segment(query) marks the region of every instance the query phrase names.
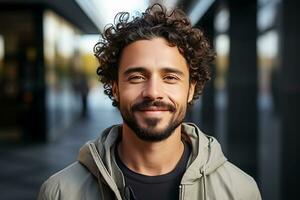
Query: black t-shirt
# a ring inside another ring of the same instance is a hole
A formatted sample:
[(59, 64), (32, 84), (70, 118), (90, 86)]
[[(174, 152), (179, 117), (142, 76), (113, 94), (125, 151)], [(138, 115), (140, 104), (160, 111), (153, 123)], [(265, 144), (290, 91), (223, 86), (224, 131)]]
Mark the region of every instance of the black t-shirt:
[(179, 187), (183, 174), (184, 174), (191, 150), (188, 144), (184, 143), (184, 150), (183, 154), (176, 167), (170, 172), (166, 174), (155, 176), (150, 176), (139, 174), (129, 169), (125, 165), (120, 159), (117, 152), (116, 150), (116, 160), (119, 167), (124, 175), (127, 193), (130, 193), (131, 199), (140, 200), (175, 200), (179, 198)]

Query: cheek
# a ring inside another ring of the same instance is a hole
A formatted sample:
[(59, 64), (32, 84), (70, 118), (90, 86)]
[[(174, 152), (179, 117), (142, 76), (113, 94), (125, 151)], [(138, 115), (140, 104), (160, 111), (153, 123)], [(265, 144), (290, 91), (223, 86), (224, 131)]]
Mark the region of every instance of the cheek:
[(120, 104), (124, 105), (122, 106), (127, 106), (131, 104), (140, 96), (141, 90), (141, 89), (134, 87), (132, 87), (128, 88), (130, 87), (125, 88), (127, 87), (121, 87), (119, 92), (119, 96)]
[(168, 95), (172, 102), (178, 102), (175, 104), (181, 103), (179, 104), (186, 103), (187, 103), (188, 98), (189, 94), (189, 88), (186, 86), (183, 86), (179, 87), (171, 87), (167, 90), (165, 91), (167, 91), (167, 95)]
[(188, 96), (181, 94), (183, 95), (175, 95), (169, 96), (169, 100), (174, 106), (175, 104), (177, 114), (181, 114), (184, 110), (184, 113), (186, 109), (188, 104), (187, 97)]

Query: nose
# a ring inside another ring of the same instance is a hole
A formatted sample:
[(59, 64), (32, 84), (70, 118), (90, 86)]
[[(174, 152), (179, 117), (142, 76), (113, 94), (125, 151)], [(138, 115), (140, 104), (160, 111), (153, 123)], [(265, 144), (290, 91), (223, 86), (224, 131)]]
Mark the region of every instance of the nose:
[(160, 81), (154, 78), (151, 78), (145, 83), (145, 87), (143, 88), (142, 95), (143, 98), (147, 98), (153, 100), (157, 99), (161, 99), (163, 98), (162, 89), (162, 84), (159, 82)]

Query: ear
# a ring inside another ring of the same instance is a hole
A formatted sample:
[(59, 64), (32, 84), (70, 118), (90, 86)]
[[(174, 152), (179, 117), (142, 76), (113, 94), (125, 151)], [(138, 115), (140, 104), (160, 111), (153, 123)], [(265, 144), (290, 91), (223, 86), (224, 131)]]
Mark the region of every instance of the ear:
[(112, 84), (112, 92), (115, 100), (119, 102), (119, 92), (118, 85), (116, 81), (115, 80)]
[(189, 85), (188, 101), (189, 104), (193, 99), (195, 90), (195, 88), (197, 82), (192, 81)]

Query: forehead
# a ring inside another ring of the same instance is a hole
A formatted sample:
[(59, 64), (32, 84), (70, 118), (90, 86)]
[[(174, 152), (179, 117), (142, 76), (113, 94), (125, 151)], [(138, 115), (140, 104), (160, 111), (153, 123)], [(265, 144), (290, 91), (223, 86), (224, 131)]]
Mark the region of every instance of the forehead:
[(173, 68), (181, 71), (184, 73), (188, 73), (188, 66), (185, 59), (179, 51), (176, 46), (170, 46), (165, 39), (161, 38), (155, 38), (150, 40), (139, 40), (132, 43), (125, 47), (122, 52), (120, 59), (119, 66), (119, 74), (132, 67), (141, 67), (146, 69), (150, 71), (168, 67), (169, 68)]

